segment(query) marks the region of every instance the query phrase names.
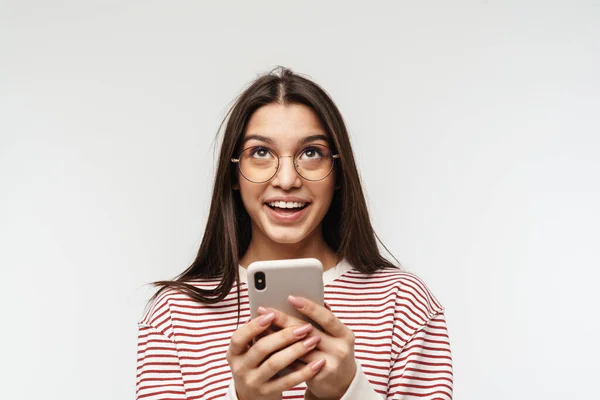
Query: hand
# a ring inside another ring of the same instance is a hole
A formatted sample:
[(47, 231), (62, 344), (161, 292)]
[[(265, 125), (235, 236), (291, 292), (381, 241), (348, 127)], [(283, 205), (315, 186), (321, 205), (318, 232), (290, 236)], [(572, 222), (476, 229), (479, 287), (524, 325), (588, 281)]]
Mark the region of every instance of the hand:
[[(325, 332), (321, 332), (315, 329), (310, 333), (309, 337), (317, 336), (321, 339), (315, 350), (299, 358), (308, 364), (321, 359), (326, 359), (324, 368), (317, 374), (306, 381), (308, 387), (305, 397), (307, 399), (338, 399), (345, 394), (356, 373), (356, 364), (354, 356), (354, 345), (355, 337), (352, 331), (348, 328), (329, 310), (307, 299), (290, 296), (288, 300), (300, 312), (321, 326)], [(273, 323), (284, 329), (301, 324), (301, 320), (284, 313), (271, 309), (259, 308), (259, 312), (266, 315), (275, 312), (276, 317)]]
[(231, 369), (237, 394), (240, 400), (264, 399), (269, 400), (281, 399), (282, 392), (288, 390), (302, 382), (309, 380), (323, 368), (325, 361), (321, 359), (316, 359), (289, 374), (275, 379), (271, 379), (280, 371), (315, 348), (321, 339), (319, 336), (306, 337), (313, 330), (313, 326), (302, 321), (297, 324), (290, 324), (284, 329), (259, 339), (250, 347), (252, 340), (267, 329), (273, 321), (276, 315), (272, 312), (250, 321), (233, 333), (226, 357)]

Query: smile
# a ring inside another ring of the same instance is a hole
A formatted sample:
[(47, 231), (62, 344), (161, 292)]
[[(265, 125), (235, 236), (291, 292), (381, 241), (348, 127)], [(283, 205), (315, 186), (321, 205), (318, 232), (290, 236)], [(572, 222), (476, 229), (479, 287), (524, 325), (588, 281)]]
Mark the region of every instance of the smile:
[(270, 203), (265, 203), (265, 207), (268, 215), (271, 219), (278, 223), (290, 223), (299, 220), (302, 216), (306, 214), (306, 210), (310, 207), (310, 203), (293, 203), (274, 202)]
[(274, 209), (301, 209), (305, 207), (309, 203), (297, 202), (293, 202), (273, 201), (275, 202), (267, 203), (270, 208)]

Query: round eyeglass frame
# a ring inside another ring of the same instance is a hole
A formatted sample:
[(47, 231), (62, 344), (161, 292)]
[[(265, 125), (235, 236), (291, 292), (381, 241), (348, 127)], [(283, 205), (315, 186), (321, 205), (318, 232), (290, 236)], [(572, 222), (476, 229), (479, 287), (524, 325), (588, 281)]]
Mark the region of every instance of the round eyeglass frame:
[[(239, 172), (244, 178), (250, 182), (259, 184), (268, 182), (276, 176), (279, 170), (281, 158), (289, 158), (293, 157), (293, 162), (294, 168), (297, 174), (303, 179), (307, 181), (315, 182), (323, 180), (329, 176), (333, 170), (335, 166), (335, 160), (340, 158), (340, 154), (332, 154), (331, 149), (324, 145), (316, 144), (312, 144), (301, 147), (297, 149), (293, 156), (279, 156), (276, 151), (266, 146), (253, 146), (243, 149), (240, 153), (239, 158), (231, 158), (231, 162), (237, 164)], [(246, 151), (256, 147), (263, 147), (267, 149), (275, 155), (277, 162), (277, 166), (272, 176), (267, 179), (263, 181), (254, 181), (245, 176), (240, 166), (241, 155)], [(313, 180), (305, 177), (298, 171), (298, 166), (295, 161), (297, 156), (299, 152), (309, 147), (315, 147), (315, 146), (327, 148), (331, 155), (332, 161), (331, 168), (323, 178)]]

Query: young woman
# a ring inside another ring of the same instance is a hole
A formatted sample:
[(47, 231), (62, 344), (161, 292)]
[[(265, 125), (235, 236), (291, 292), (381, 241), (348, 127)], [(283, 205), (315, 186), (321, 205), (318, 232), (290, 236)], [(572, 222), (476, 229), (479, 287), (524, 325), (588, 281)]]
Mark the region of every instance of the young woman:
[[(382, 399), (452, 399), (452, 362), (443, 308), (421, 280), (393, 265), (380, 254), (366, 205), (345, 124), (335, 104), (319, 85), (284, 68), (280, 68), (257, 79), (241, 94), (227, 116), (207, 225), (196, 261), (175, 280), (158, 282), (160, 289), (139, 324), (137, 399)], [(252, 261), (313, 257), (323, 262), (326, 308), (302, 298), (289, 297), (290, 303), (324, 328), (324, 333), (278, 310), (260, 309), (262, 316), (249, 321), (246, 269)], [(282, 376), (276, 374), (289, 365), (293, 372)], [(282, 328), (273, 333), (268, 327)]]

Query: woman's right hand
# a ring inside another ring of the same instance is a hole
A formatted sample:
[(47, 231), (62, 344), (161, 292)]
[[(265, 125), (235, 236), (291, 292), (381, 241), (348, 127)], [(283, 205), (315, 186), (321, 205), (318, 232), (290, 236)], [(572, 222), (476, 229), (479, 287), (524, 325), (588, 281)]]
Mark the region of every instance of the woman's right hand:
[(304, 340), (314, 327), (310, 324), (289, 327), (263, 337), (250, 346), (253, 339), (265, 331), (275, 319), (275, 313), (271, 313), (253, 319), (233, 333), (226, 357), (231, 369), (236, 390), (239, 400), (251, 400), (258, 399), (277, 400), (281, 399), (282, 393), (305, 381), (309, 380), (319, 372), (325, 364), (325, 360), (315, 361), (282, 377), (272, 378), (283, 369), (315, 348), (321, 337), (317, 335)]

